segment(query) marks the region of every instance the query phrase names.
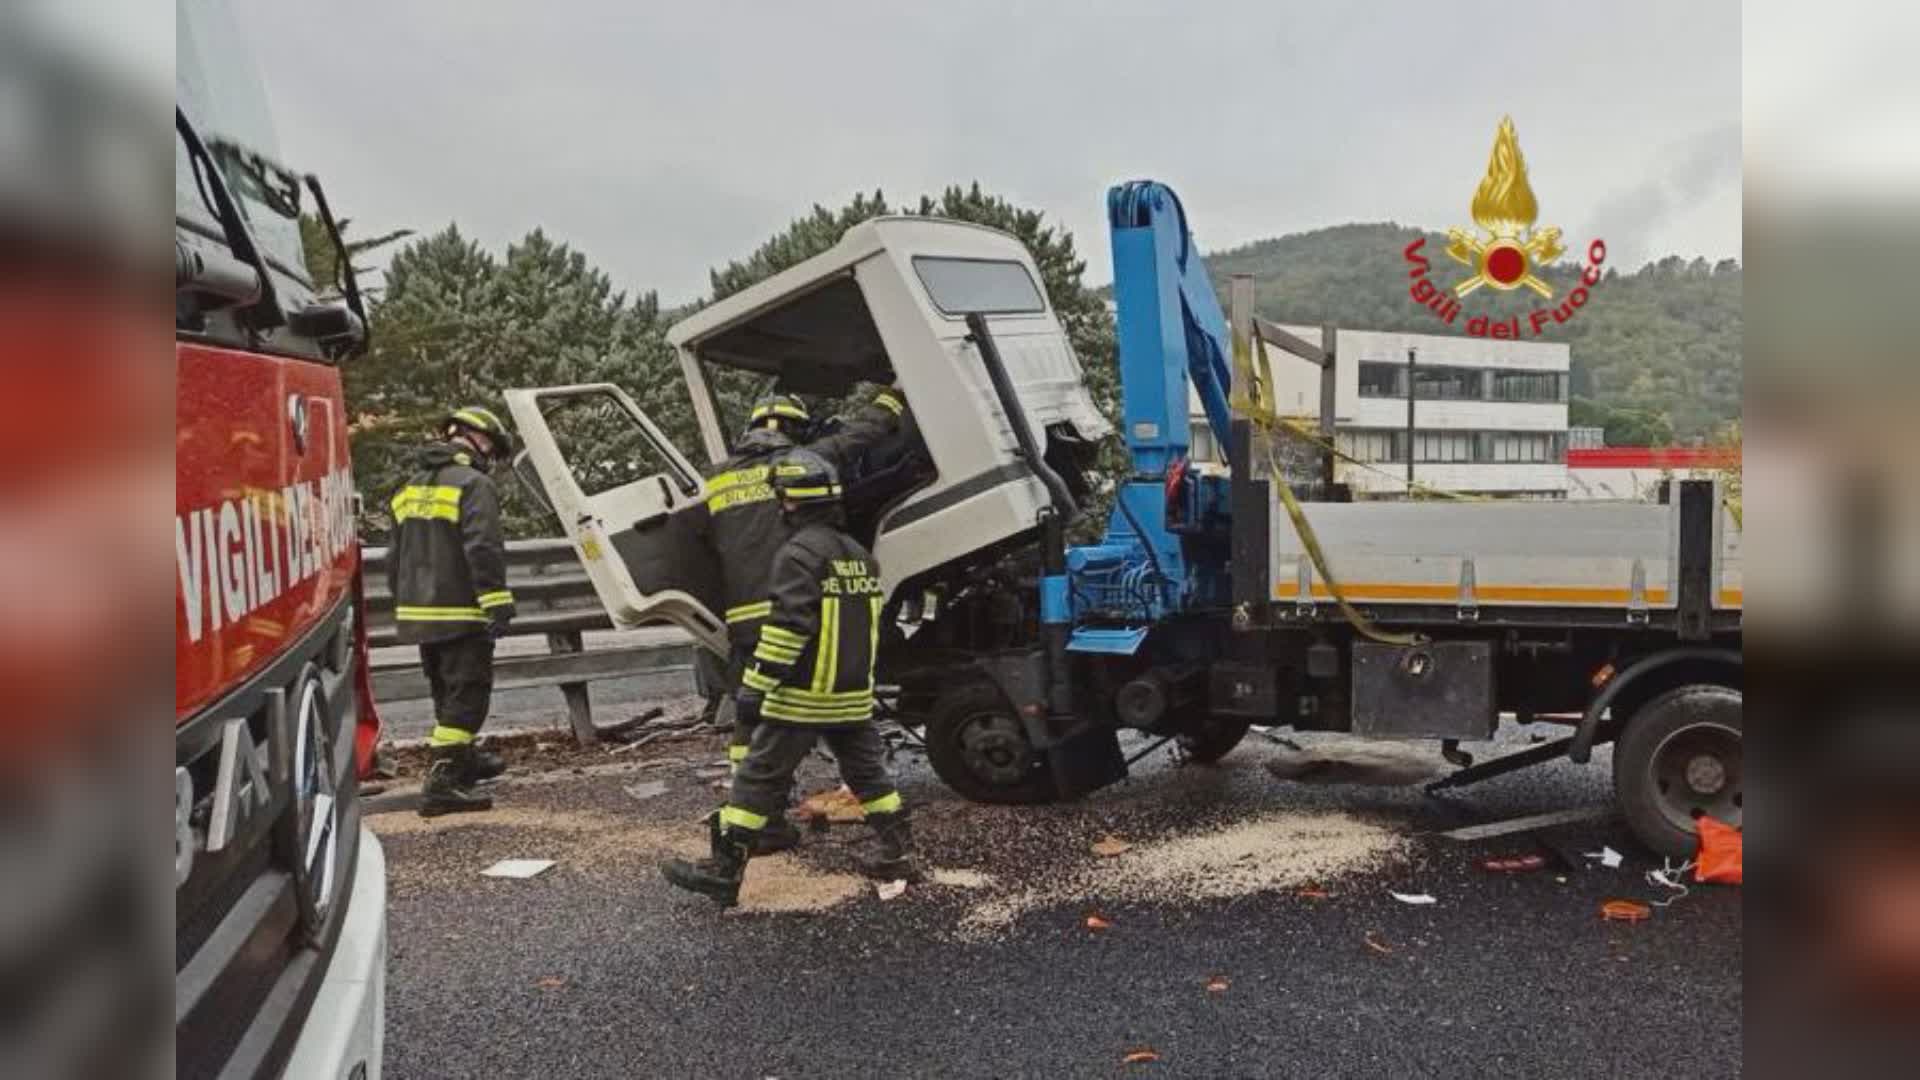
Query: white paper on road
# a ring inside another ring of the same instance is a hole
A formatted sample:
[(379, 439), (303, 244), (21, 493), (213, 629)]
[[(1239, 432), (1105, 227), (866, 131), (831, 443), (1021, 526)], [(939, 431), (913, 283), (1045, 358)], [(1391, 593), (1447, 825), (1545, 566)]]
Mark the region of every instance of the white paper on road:
[(554, 860), (536, 859), (503, 859), (481, 871), (483, 876), (519, 879), (531, 878), (545, 871), (555, 865)]
[(907, 882), (903, 880), (896, 880), (877, 884), (876, 888), (879, 899), (886, 901), (892, 900), (904, 894), (907, 888)]
[(1622, 865), (1624, 858), (1622, 854), (1609, 846), (1603, 846), (1602, 850), (1595, 852), (1587, 852), (1583, 855), (1590, 859), (1596, 859), (1604, 866), (1608, 868), (1617, 868)]
[(1426, 905), (1438, 903), (1436, 898), (1428, 894), (1408, 894), (1390, 891), (1390, 895), (1400, 902), (1412, 905)]

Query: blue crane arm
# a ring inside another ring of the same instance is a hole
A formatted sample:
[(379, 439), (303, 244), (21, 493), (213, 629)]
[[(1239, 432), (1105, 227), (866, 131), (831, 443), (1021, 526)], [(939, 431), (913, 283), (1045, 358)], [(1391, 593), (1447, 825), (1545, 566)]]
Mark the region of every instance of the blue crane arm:
[(1137, 474), (1157, 476), (1191, 448), (1187, 383), (1191, 381), (1218, 446), (1228, 446), (1230, 424), (1231, 334), (1202, 260), (1195, 249), (1182, 204), (1172, 189), (1156, 181), (1134, 180), (1110, 187), (1107, 200), (1114, 266), (1114, 290), (1126, 439)]

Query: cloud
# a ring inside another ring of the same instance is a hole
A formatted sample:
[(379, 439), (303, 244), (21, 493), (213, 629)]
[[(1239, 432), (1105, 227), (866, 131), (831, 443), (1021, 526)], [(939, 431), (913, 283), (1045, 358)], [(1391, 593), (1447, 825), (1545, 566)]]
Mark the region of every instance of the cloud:
[(1661, 229), (1740, 180), (1742, 135), (1739, 125), (1727, 123), (1668, 146), (1656, 160), (1657, 173), (1642, 182), (1604, 198), (1594, 209), (1589, 235), (1604, 238), (1611, 252), (1609, 262), (1624, 269), (1634, 267), (1651, 257), (1673, 250)]

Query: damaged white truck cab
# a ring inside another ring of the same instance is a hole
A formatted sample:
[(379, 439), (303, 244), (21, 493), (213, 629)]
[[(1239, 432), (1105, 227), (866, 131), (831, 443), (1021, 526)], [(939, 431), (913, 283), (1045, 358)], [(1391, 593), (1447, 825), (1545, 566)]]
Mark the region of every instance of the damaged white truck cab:
[[(833, 248), (703, 309), (672, 327), (667, 337), (680, 359), (705, 459), (717, 465), (744, 424), (744, 408), (759, 394), (786, 391), (812, 401), (849, 398), (862, 384), (896, 385), (906, 395), (918, 430), (911, 452), (921, 465), (909, 487), (892, 492), (854, 527), (875, 551), (890, 597), (909, 584), (918, 589), (980, 564), (1030, 538), (1058, 488), (1070, 499), (1087, 492), (1094, 449), (1111, 430), (1086, 389), (1080, 366), (1029, 253), (1016, 237), (981, 225), (932, 217), (890, 216), (852, 226)], [(505, 398), (528, 448), (523, 459), (559, 517), (616, 625), (677, 622), (717, 652), (725, 649), (724, 626), (717, 617), (720, 570), (683, 515), (706, 498), (699, 470), (630, 394), (611, 384), (509, 390)], [(599, 438), (570, 439), (555, 429), (559, 412), (582, 409), (595, 414)], [(602, 486), (594, 481), (610, 472), (618, 481)], [(861, 482), (850, 476), (850, 498)]]

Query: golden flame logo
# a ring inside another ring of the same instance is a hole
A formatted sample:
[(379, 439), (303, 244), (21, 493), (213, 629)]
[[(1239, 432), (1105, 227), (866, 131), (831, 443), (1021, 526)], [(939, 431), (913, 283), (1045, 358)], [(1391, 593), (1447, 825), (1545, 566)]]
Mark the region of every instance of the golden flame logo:
[(1487, 234), (1483, 239), (1461, 228), (1450, 229), (1448, 255), (1473, 270), (1474, 275), (1454, 287), (1455, 295), (1464, 296), (1485, 285), (1507, 292), (1524, 286), (1550, 300), (1554, 290), (1534, 273), (1535, 268), (1549, 264), (1564, 252), (1559, 227), (1532, 228), (1539, 212), (1511, 117), (1503, 117), (1497, 130), (1486, 174), (1476, 190), (1471, 206), (1473, 220)]

